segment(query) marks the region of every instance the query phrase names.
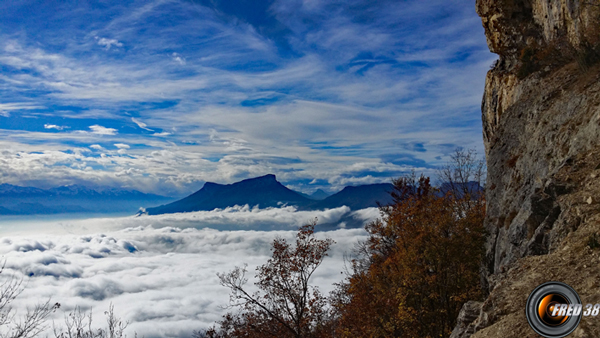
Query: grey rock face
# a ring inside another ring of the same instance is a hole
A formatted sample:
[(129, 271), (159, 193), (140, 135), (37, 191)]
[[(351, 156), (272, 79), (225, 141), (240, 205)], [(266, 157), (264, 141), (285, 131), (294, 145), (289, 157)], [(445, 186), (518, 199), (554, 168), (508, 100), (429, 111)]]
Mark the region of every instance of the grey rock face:
[(579, 183), (572, 174), (575, 167), (581, 167), (581, 157), (596, 151), (600, 140), (599, 107), (600, 100), (597, 69), (583, 69), (572, 59), (570, 63), (566, 51), (556, 60), (547, 60), (548, 68), (519, 76), (519, 69), (523, 67), (523, 53), (528, 47), (543, 56), (545, 47), (555, 51), (555, 46), (569, 46), (562, 49), (577, 54), (584, 42), (589, 44), (598, 39), (598, 28), (589, 26), (600, 21), (600, 7), (573, 0), (488, 1), (479, 0), (476, 5), (485, 27), (490, 49), (500, 55), (500, 60), (487, 76), (482, 108), (484, 138), (488, 168), (487, 211), (486, 227), (489, 237), (486, 247), (486, 275), (500, 273), (518, 258), (529, 255), (545, 254), (571, 229), (577, 229), (581, 217), (573, 217), (573, 207), (579, 203), (576, 197)]
[(457, 320), (457, 324), (451, 334), (449, 338), (467, 338), (471, 336), (475, 331), (475, 321), (480, 315), (482, 306), (482, 302), (470, 301), (463, 305), (459, 313)]
[[(503, 274), (520, 258), (533, 255), (544, 255), (558, 249), (563, 239), (600, 211), (596, 202), (600, 193), (600, 160), (600, 63), (581, 59), (582, 55), (600, 56), (600, 3), (576, 0), (478, 0), (476, 6), (484, 26), (490, 50), (500, 55), (499, 61), (487, 75), (482, 107), (483, 132), (488, 170), (486, 197), (488, 206), (485, 225), (488, 235), (482, 281), (488, 292), (492, 292)], [(481, 328), (492, 324), (496, 319), (484, 318), (487, 312), (482, 310), (475, 322)], [(471, 329), (478, 331), (477, 327), (473, 326), (457, 337), (468, 337)]]

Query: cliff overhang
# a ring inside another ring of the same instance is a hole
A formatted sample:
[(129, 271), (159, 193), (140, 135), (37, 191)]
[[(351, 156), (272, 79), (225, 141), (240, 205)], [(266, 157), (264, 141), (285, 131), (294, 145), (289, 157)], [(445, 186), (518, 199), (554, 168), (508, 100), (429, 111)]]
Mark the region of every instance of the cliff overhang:
[[(483, 134), (488, 170), (486, 196), (488, 208), (485, 223), (488, 236), (485, 261), (482, 270), (482, 283), (490, 296), (478, 307), (479, 315), (470, 323), (459, 323), (464, 329), (452, 337), (484, 337), (499, 336), (520, 337), (532, 334), (523, 315), (526, 298), (536, 285), (560, 277), (560, 271), (543, 276), (543, 270), (554, 269), (552, 261), (562, 256), (574, 258), (573, 267), (587, 261), (592, 253), (586, 245), (586, 238), (600, 232), (600, 79), (600, 0), (477, 0), (477, 13), (481, 16), (490, 50), (499, 55), (499, 60), (487, 74), (482, 107)], [(571, 271), (572, 280), (566, 277), (581, 294), (596, 297), (588, 284)], [(581, 274), (600, 272), (598, 264), (592, 266), (588, 263), (581, 264)], [(474, 318), (472, 305), (466, 308), (464, 318)], [(503, 325), (513, 325), (516, 329), (500, 332)], [(597, 332), (583, 326), (579, 331)], [(560, 270), (561, 264), (553, 264)]]

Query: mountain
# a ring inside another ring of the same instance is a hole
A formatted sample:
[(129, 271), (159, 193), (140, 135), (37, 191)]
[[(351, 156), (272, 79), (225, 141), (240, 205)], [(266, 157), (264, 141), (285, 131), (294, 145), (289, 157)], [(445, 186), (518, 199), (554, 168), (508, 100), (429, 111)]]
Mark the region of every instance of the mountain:
[(34, 197), (47, 195), (47, 191), (38, 188), (30, 187), (26, 187), (16, 186), (4, 183), (5, 184), (0, 184), (0, 196), (9, 196), (13, 198), (22, 197)]
[(87, 187), (79, 185), (67, 185), (53, 188), (47, 190), (52, 194), (58, 196), (77, 196), (81, 197), (85, 196), (90, 197), (97, 197), (101, 194), (97, 192), (97, 191)]
[(319, 189), (310, 195), (311, 199), (318, 200), (322, 200), (330, 196), (331, 195), (327, 193), (321, 189)]
[(305, 193), (299, 192), (298, 193), (303, 196), (309, 199), (314, 200), (322, 200), (330, 196), (332, 194), (327, 193), (321, 189), (318, 189), (318, 190), (311, 194), (310, 195)]
[(345, 205), (354, 210), (362, 209), (370, 207), (377, 207), (378, 202), (383, 205), (389, 204), (393, 201), (390, 193), (393, 189), (393, 185), (388, 183), (384, 183), (382, 184), (375, 184), (356, 186), (347, 186), (341, 191), (324, 199), (317, 204), (320, 209), (327, 208), (333, 208)]
[(259, 205), (260, 208), (275, 207), (285, 204), (295, 205), (303, 207), (308, 205), (312, 202), (307, 198), (294, 191), (287, 188), (277, 181), (275, 175), (266, 175), (260, 177), (244, 180), (233, 184), (225, 185), (208, 182), (197, 192), (183, 199), (169, 204), (147, 209), (147, 213), (151, 215), (170, 213), (210, 210), (217, 208), (224, 208), (236, 205), (248, 205), (252, 206)]
[[(394, 187), (390, 184), (376, 184), (345, 188), (341, 191), (320, 201), (311, 198), (287, 188), (277, 181), (275, 175), (267, 175), (245, 180), (233, 184), (225, 185), (207, 182), (202, 189), (187, 197), (169, 204), (147, 209), (146, 212), (150, 215), (197, 211), (205, 211), (237, 205), (248, 205), (253, 206), (257, 205), (261, 208), (276, 207), (286, 204), (296, 206), (300, 210), (314, 210), (339, 207), (345, 205), (354, 210), (370, 207), (376, 207), (378, 202), (386, 204), (392, 201), (389, 192)], [(326, 193), (322, 192), (321, 196)]]
[(23, 187), (6, 184), (0, 184), (0, 215), (21, 215), (44, 214), (73, 213), (113, 213), (117, 212), (134, 213), (142, 206), (152, 203), (167, 202), (171, 198), (152, 194), (146, 194), (135, 190), (119, 189), (112, 188), (99, 191), (91, 188), (79, 185), (70, 185), (46, 189), (42, 189), (31, 187)]

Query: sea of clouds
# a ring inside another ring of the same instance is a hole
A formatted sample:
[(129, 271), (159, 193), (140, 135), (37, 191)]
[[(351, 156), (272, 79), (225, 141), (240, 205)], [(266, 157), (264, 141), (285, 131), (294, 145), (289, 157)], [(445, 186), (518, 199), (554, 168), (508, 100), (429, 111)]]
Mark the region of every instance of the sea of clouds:
[[(30, 307), (50, 299), (61, 304), (53, 319), (57, 326), (62, 323), (64, 315), (78, 306), (85, 310), (93, 310), (96, 326), (104, 325), (104, 312), (114, 303), (116, 314), (130, 322), (127, 333), (132, 338), (135, 331), (141, 337), (187, 337), (194, 330), (205, 328), (220, 319), (228, 302), (228, 290), (220, 285), (217, 275), (247, 263), (250, 274), (249, 285), (251, 289), (255, 267), (265, 263), (270, 256), (271, 242), (277, 236), (293, 240), (297, 227), (314, 219), (331, 224), (338, 223), (338, 230), (317, 232), (317, 238), (331, 237), (336, 243), (311, 281), (325, 293), (334, 289), (333, 284), (345, 278), (344, 258), (357, 242), (367, 237), (363, 228), (345, 229), (343, 219), (351, 217), (366, 223), (379, 215), (376, 207), (351, 213), (346, 207), (322, 211), (299, 212), (292, 208), (257, 209), (246, 206), (206, 212), (152, 216), (42, 221), (25, 221), (10, 220), (0, 221), (0, 255), (6, 260), (6, 267), (0, 277), (16, 276), (25, 278), (25, 290), (15, 303), (15, 309), (22, 314)], [(262, 231), (252, 230), (218, 230), (236, 225), (252, 228), (276, 228), (285, 230)]]

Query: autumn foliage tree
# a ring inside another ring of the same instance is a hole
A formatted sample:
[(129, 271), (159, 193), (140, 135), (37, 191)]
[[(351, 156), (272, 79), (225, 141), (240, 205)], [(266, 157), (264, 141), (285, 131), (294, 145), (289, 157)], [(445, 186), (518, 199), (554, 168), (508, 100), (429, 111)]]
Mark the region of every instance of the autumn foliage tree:
[(296, 236), (295, 245), (282, 238), (276, 238), (272, 245), (273, 249), (272, 256), (265, 264), (257, 268), (257, 282), (258, 292), (252, 293), (246, 289), (246, 267), (238, 267), (228, 273), (218, 275), (222, 284), (230, 289), (230, 305), (240, 311), (229, 313), (214, 327), (205, 332), (196, 332), (196, 336), (216, 337), (277, 337), (281, 338), (320, 337), (329, 329), (328, 320), (327, 299), (319, 292), (318, 288), (310, 284), (310, 280), (315, 271), (321, 264), (333, 242), (331, 239), (317, 239), (314, 235), (315, 222), (301, 227)]
[(347, 280), (339, 284), (336, 290), (326, 299), (308, 280), (321, 263), (331, 245), (332, 240), (318, 240), (314, 238), (314, 224), (300, 228), (294, 245), (277, 238), (273, 243), (273, 256), (266, 264), (257, 268), (258, 292), (251, 294), (246, 289), (246, 268), (237, 268), (227, 274), (219, 275), (222, 284), (231, 289), (231, 305), (240, 309), (238, 313), (229, 313), (214, 327), (195, 336), (212, 338), (233, 337), (309, 337), (313, 338), (328, 337), (449, 337), (463, 302), (480, 298), (479, 269), (484, 249), (484, 233), (483, 222), (486, 206), (482, 187), (484, 167), (473, 151), (457, 150), (448, 166), (442, 167), (439, 172), (441, 183), (439, 187), (432, 186), (428, 177), (414, 175), (394, 180), (393, 204), (380, 207), (381, 217), (367, 225), (368, 239), (358, 244)]
[(449, 337), (461, 306), (466, 300), (480, 298), (479, 266), (483, 252), (485, 203), (482, 193), (472, 194), (464, 191), (451, 189), (444, 193), (430, 184), (429, 178), (422, 176), (418, 178), (404, 178), (394, 181), (394, 205), (380, 208), (382, 217), (365, 227), (370, 236), (359, 248), (360, 255), (352, 261), (353, 271), (347, 282), (340, 285), (336, 306), (340, 317), (336, 336), (345, 337)]

